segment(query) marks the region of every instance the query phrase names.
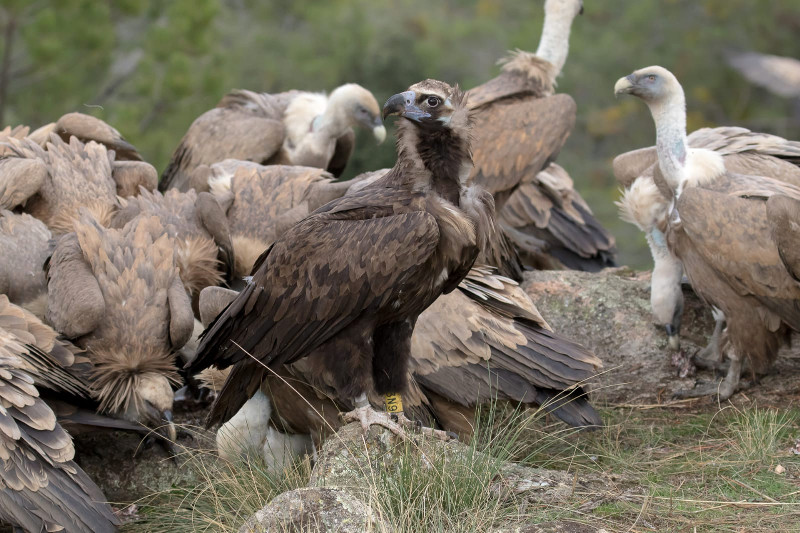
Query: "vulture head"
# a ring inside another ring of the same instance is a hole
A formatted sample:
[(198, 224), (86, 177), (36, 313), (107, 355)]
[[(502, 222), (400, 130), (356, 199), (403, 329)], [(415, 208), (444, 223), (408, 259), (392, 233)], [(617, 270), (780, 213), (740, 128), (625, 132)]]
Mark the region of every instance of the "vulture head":
[(385, 140), (386, 130), (382, 122), (378, 104), (371, 92), (357, 84), (351, 83), (340, 86), (330, 93), (328, 100), (328, 106), (336, 109), (343, 114), (342, 122), (354, 127), (360, 127), (370, 130), (379, 144)]
[(650, 107), (657, 106), (673, 99), (678, 94), (683, 95), (682, 88), (676, 77), (668, 70), (659, 66), (650, 66), (635, 71), (617, 81), (614, 88), (615, 95), (630, 94), (643, 100)]
[[(470, 117), (466, 102), (466, 93), (460, 90), (458, 86), (452, 87), (446, 83), (437, 80), (427, 79), (413, 85), (406, 91), (390, 97), (385, 104), (383, 110), (383, 118), (394, 115), (404, 118), (406, 124), (413, 124), (416, 128), (431, 132), (439, 131), (443, 133), (448, 132), (467, 141), (469, 137)], [(400, 127), (406, 129), (402, 122)]]
[(576, 15), (582, 15), (584, 10), (583, 0), (546, 0), (544, 8), (546, 15), (562, 15), (569, 18), (570, 22)]

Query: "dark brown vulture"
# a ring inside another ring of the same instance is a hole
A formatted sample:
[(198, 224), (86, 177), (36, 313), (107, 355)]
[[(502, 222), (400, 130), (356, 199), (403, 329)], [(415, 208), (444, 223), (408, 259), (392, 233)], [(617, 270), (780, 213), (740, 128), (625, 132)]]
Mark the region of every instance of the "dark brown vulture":
[(43, 317), (46, 304), (46, 284), (43, 266), (52, 251), (50, 245), (51, 233), (41, 221), (27, 214), (18, 214), (4, 210), (0, 210), (0, 279), (0, 294), (5, 294), (14, 303), (24, 307), (39, 317)]
[(300, 91), (290, 91), (276, 94), (260, 93), (244, 90), (237, 90), (225, 95), (216, 108), (206, 112), (194, 121), (176, 149), (158, 185), (161, 192), (173, 187), (184, 191), (194, 187), (198, 191), (207, 191), (207, 166), (227, 159), (240, 159), (262, 164), (283, 164), (307, 166), (326, 169), (337, 177), (342, 173), (353, 150), (355, 139), (354, 127), (361, 127), (371, 130), (380, 144), (385, 138), (386, 132), (381, 120), (379, 106), (371, 93), (357, 84), (344, 84), (329, 94)]
[(88, 385), (64, 369), (80, 363), (81, 356), (62, 346), (56, 338), (55, 332), (28, 313), (10, 303), (5, 295), (0, 295), (0, 419), (0, 521), (26, 531), (63, 531), (71, 533), (114, 532), (119, 523), (101, 491), (73, 460), (75, 452), (71, 438), (58, 422), (53, 410), (39, 395), (44, 390), (75, 395), (88, 394)]
[(545, 19), (540, 43), (536, 53), (517, 51), (504, 59), (500, 75), (469, 91), (470, 106), (476, 109), (475, 138), (473, 145), (474, 169), (472, 179), (494, 194), (500, 223), (517, 247), (524, 264), (536, 268), (569, 268), (596, 270), (613, 265), (615, 250), (614, 239), (597, 221), (563, 169), (551, 164), (565, 143), (575, 123), (576, 109), (574, 100), (567, 94), (554, 94), (555, 80), (560, 73), (567, 58), (571, 23), (582, 9), (582, 0), (546, 0)]
[(193, 374), (213, 364), (220, 368), (234, 366), (209, 415), (208, 424), (228, 421), (259, 388), (267, 365), (273, 369), (306, 358), (320, 374), (330, 372), (338, 397), (349, 399), (355, 408), (349, 417), (360, 420), (364, 429), (376, 422), (400, 433), (402, 429), (385, 413), (377, 413), (368, 405), (367, 392), (390, 396), (407, 391), (407, 369), (414, 325), (419, 314), (441, 294), (454, 290), (468, 272), (482, 247), (488, 226), (494, 224), (493, 200), (487, 192), (464, 185), (471, 169), (469, 150), (470, 119), (464, 92), (438, 81), (427, 79), (388, 99), (382, 115), (399, 115), (398, 161), (389, 173), (359, 193), (330, 202), (288, 230), (257, 261), (252, 278), (240, 295), (207, 329), (189, 372)]
[[(613, 166), (616, 178), (626, 189), (619, 205), (623, 219), (636, 225), (646, 234), (654, 261), (651, 289), (651, 300), (654, 317), (667, 330), (670, 346), (676, 350), (679, 346), (680, 318), (682, 313), (683, 297), (680, 286), (683, 270), (679, 260), (667, 249), (664, 233), (666, 229), (671, 193), (665, 183), (658, 167), (656, 146), (627, 152), (615, 158)], [(800, 186), (800, 142), (787, 140), (774, 135), (752, 132), (744, 128), (732, 127), (698, 129), (687, 137), (689, 147), (712, 150), (722, 155), (726, 170), (734, 173), (768, 177)], [(700, 365), (720, 359), (719, 342), (725, 317), (715, 308), (716, 327), (709, 345), (699, 358)]]
[(666, 236), (668, 249), (680, 260), (696, 294), (723, 312), (727, 323), (726, 354), (731, 363), (725, 378), (720, 384), (688, 391), (687, 395), (717, 394), (725, 400), (737, 390), (743, 363), (747, 362), (753, 376), (764, 373), (775, 358), (779, 347), (787, 341), (791, 330), (800, 331), (800, 285), (792, 276), (783, 259), (792, 255), (795, 250), (786, 248), (787, 241), (775, 238), (774, 226), (785, 227), (788, 220), (800, 221), (800, 212), (779, 217), (767, 207), (773, 195), (800, 200), (800, 187), (768, 177), (740, 174), (727, 170), (723, 155), (710, 150), (689, 147), (686, 134), (685, 97), (681, 86), (672, 73), (662, 67), (654, 66), (638, 70), (616, 82), (615, 94), (631, 94), (640, 98), (649, 106), (655, 122), (657, 135), (656, 147), (659, 172), (653, 174), (657, 185), (660, 181), (671, 199)]
[(194, 323), (190, 300), (180, 279), (174, 247), (165, 228), (157, 217), (138, 217), (120, 230), (103, 228), (84, 210), (80, 220), (74, 223), (74, 232), (60, 237), (47, 269), (48, 291), (47, 321), (58, 331), (86, 350), (94, 366), (92, 382), (98, 392), (101, 412), (154, 427), (165, 426), (174, 439), (174, 428), (171, 424), (173, 393), (171, 385), (178, 379), (173, 356), (190, 338)]
[(150, 192), (143, 189), (138, 197), (133, 197), (122, 201), (123, 207), (112, 216), (110, 227), (120, 229), (138, 216), (157, 216), (175, 246), (175, 257), (184, 286), (191, 297), (198, 296), (201, 290), (207, 286), (218, 285), (228, 278), (233, 264), (233, 251), (226, 215), (215, 198), (209, 192), (197, 193), (193, 190), (184, 193), (177, 190), (170, 190), (163, 194), (157, 191)]
[[(581, 385), (597, 374), (603, 364), (590, 351), (552, 331), (523, 290), (514, 281), (493, 273), (487, 267), (473, 267), (457, 290), (441, 296), (421, 314), (412, 337), (409, 382), (414, 390), (403, 398), (404, 407), (411, 417), (425, 424), (433, 422), (448, 431), (467, 437), (472, 432), (477, 407), (495, 400), (509, 401), (514, 405), (540, 406), (574, 427), (598, 426), (603, 423), (586, 398)], [(217, 436), (218, 447), (226, 455), (243, 447), (242, 440), (263, 442), (265, 438), (275, 452), (280, 450), (281, 434), (309, 434), (317, 447), (325, 437), (340, 427), (339, 412), (351, 407), (348, 401), (337, 396), (329, 375), (315, 373), (316, 367), (305, 359), (265, 377), (259, 393), (235, 416), (223, 426)], [(235, 291), (214, 287), (202, 291), (200, 308), (203, 322), (208, 323), (236, 297)], [(228, 373), (208, 371), (199, 376), (215, 390), (219, 389)], [(271, 415), (280, 434), (266, 428)], [(369, 397), (373, 406), (381, 406), (381, 399), (375, 395)]]

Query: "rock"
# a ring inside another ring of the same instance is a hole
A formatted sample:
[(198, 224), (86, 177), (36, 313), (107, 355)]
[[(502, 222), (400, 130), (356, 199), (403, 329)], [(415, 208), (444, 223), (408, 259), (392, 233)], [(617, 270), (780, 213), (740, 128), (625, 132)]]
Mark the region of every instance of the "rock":
[(386, 530), (385, 525), (379, 523), (369, 507), (344, 490), (316, 487), (307, 487), (281, 493), (262, 509), (256, 513), (239, 529), (239, 533), (293, 532), (360, 533), (370, 530)]
[[(521, 506), (573, 502), (584, 511), (592, 510), (604, 502), (624, 500), (643, 494), (642, 489), (632, 480), (605, 474), (576, 475), (568, 472), (523, 466), (519, 464), (490, 459), (497, 471), (490, 483), (490, 488), (499, 498), (515, 499)], [(369, 488), (369, 477), (363, 473), (396, 468), (401, 458), (407, 457), (406, 443), (387, 430), (374, 425), (365, 439), (359, 423), (352, 423), (343, 427), (323, 444), (312, 472), (309, 487), (332, 487), (345, 489), (355, 496), (365, 498)], [(410, 444), (414, 447), (413, 456), (418, 456), (421, 463), (430, 465), (446, 461), (474, 464), (475, 460), (489, 457), (458, 441), (445, 442), (412, 434)]]
[[(711, 372), (698, 370), (695, 376), (679, 377), (679, 368), (673, 365), (673, 360), (682, 360), (706, 345), (713, 330), (713, 319), (709, 310), (688, 286), (684, 286), (685, 307), (681, 329), (682, 357), (677, 357), (668, 347), (664, 330), (653, 322), (650, 306), (650, 272), (633, 272), (627, 266), (595, 273), (572, 271), (540, 271), (526, 272), (523, 287), (554, 330), (577, 340), (593, 350), (604, 363), (606, 371), (594, 381), (592, 400), (614, 404), (661, 404), (671, 402), (675, 391), (694, 387), (697, 378), (708, 381), (719, 379)], [(785, 406), (786, 395), (796, 395), (787, 376), (800, 377), (800, 359), (788, 349), (783, 349), (772, 371), (747, 395), (752, 399), (754, 392), (763, 401), (776, 401)]]

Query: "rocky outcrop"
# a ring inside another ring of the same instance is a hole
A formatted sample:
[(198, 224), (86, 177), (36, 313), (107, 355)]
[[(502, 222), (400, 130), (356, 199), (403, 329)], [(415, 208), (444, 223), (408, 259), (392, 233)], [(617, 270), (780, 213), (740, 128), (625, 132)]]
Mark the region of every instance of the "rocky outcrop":
[(265, 533), (291, 531), (314, 533), (363, 533), (367, 531), (387, 531), (385, 524), (380, 524), (371, 509), (346, 491), (332, 488), (308, 487), (285, 492), (276, 497), (262, 509), (257, 512), (239, 529), (239, 533)]

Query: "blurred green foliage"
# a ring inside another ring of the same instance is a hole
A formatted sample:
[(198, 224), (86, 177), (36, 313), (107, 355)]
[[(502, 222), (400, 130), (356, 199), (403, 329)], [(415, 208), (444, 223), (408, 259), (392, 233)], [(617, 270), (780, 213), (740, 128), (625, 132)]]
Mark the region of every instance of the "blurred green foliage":
[[(496, 75), (495, 61), (510, 49), (536, 50), (541, 29), (543, 1), (512, 1), (468, 0), (391, 2), (384, 0), (114, 0), (4, 0), (0, 5), (0, 122), (37, 127), (73, 110), (93, 114), (116, 126), (161, 171), (193, 118), (210, 108), (232, 87), (272, 92), (290, 89), (329, 90), (344, 82), (358, 82), (374, 92), (379, 101), (421, 79), (433, 77), (471, 87)], [(665, 66), (677, 75), (686, 89), (690, 128), (734, 124), (800, 139), (800, 103), (784, 100), (752, 86), (723, 63), (725, 50), (749, 50), (800, 57), (800, 2), (793, 0), (585, 0), (585, 14), (574, 22), (570, 54), (557, 90), (571, 94), (579, 104), (578, 124), (558, 161), (568, 170), (597, 215), (618, 237), (622, 262), (645, 268), (650, 263), (643, 239), (633, 227), (618, 221), (613, 201), (618, 194), (609, 164), (617, 153), (654, 143), (654, 130), (645, 106), (631, 98), (615, 100), (611, 90), (616, 79), (650, 63)], [(391, 141), (376, 149), (368, 133), (361, 136), (348, 175), (393, 164), (394, 150)]]

